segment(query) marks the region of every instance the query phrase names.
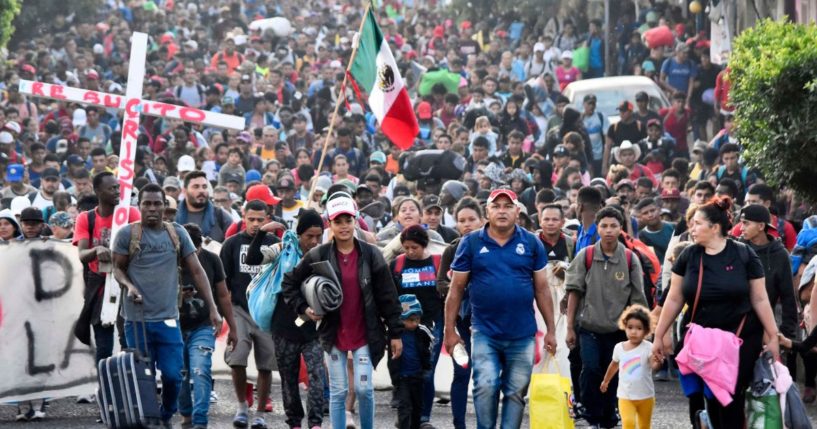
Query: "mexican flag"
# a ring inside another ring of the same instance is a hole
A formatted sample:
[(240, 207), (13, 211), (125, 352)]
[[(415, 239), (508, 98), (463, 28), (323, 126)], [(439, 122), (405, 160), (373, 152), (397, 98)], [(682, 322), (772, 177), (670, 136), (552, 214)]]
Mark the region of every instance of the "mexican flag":
[(350, 70), (352, 76), (360, 87), (367, 93), (369, 106), (376, 117), (384, 134), (399, 147), (406, 150), (412, 146), (419, 129), (411, 102), (391, 51), (381, 32), (371, 8), (369, 8), (359, 38), (359, 46)]

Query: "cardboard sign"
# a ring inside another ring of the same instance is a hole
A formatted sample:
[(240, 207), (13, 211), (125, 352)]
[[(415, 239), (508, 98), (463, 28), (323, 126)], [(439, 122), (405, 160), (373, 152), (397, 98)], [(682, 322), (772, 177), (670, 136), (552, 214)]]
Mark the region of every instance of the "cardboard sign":
[(74, 325), (83, 305), (84, 282), (82, 277), (83, 269), (79, 259), (77, 248), (69, 243), (52, 240), (35, 239), (22, 242), (0, 243), (0, 271), (5, 279), (13, 279), (0, 289), (0, 358), (3, 363), (3, 375), (0, 379), (0, 403), (47, 398), (55, 398), (93, 393), (97, 383), (93, 348), (80, 343), (73, 335)]

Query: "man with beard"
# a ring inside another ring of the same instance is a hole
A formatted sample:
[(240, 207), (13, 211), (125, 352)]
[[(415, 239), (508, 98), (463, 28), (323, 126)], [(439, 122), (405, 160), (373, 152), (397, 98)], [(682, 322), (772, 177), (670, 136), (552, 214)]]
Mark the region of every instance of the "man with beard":
[[(261, 226), (267, 223), (267, 206), (263, 200), (249, 200), (245, 206), (243, 223), (246, 227), (245, 231), (232, 236), (224, 242), (220, 254), (229, 289), (232, 295), (232, 301), (237, 329), (238, 342), (236, 348), (225, 355), (225, 361), (231, 367), (233, 383), (238, 402), (238, 409), (233, 420), (234, 427), (248, 427), (249, 408), (252, 404), (252, 389), (247, 387), (246, 370), (249, 355), (253, 348), (258, 375), (258, 385), (259, 399), (257, 409), (257, 413), (270, 412), (272, 408), (269, 396), (271, 380), (271, 373), (275, 365), (275, 356), (273, 339), (259, 328), (250, 315), (246, 291), (252, 277), (260, 271), (260, 266), (251, 266), (246, 263), (247, 255), (250, 245)], [(263, 417), (258, 414), (252, 423), (252, 428), (267, 428)], [(268, 235), (262, 244), (269, 247), (279, 241), (274, 235)]]
[(214, 204), (209, 198), (208, 181), (204, 172), (197, 170), (188, 174), (184, 179), (185, 199), (178, 209), (175, 221), (180, 224), (194, 223), (201, 227), (203, 235), (217, 242), (224, 242), (225, 232), (229, 227), (233, 223), (230, 214)]
[(29, 199), (34, 207), (44, 210), (49, 207), (53, 206), (52, 198), (55, 192), (59, 191), (60, 181), (60, 174), (55, 168), (46, 168), (41, 175), (41, 182), (39, 192), (29, 194)]

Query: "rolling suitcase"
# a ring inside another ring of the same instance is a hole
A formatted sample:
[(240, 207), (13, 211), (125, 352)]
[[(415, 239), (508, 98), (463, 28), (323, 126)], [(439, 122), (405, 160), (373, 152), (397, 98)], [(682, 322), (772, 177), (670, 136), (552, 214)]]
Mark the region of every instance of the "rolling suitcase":
[[(154, 427), (161, 424), (161, 415), (154, 369), (150, 356), (142, 356), (138, 350), (127, 350), (98, 362), (98, 373), (99, 385), (97, 393), (97, 401), (103, 422), (109, 429), (132, 429)], [(145, 324), (143, 320), (141, 324), (141, 335), (144, 340), (145, 350), (148, 350)], [(138, 330), (135, 334), (138, 342)]]

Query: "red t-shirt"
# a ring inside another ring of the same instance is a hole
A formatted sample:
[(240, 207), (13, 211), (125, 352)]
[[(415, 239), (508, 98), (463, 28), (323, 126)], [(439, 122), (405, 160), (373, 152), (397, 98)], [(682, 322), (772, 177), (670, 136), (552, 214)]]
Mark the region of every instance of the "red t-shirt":
[(671, 108), (666, 110), (662, 110), (661, 115), (664, 116), (664, 130), (668, 133), (676, 140), (676, 152), (685, 153), (688, 151), (687, 136), (687, 131), (691, 118), (689, 110), (685, 109), (682, 115), (678, 117), (674, 109)]
[(362, 293), (358, 273), (358, 265), (359, 251), (355, 248), (350, 254), (344, 255), (338, 251), (336, 255), (341, 274), (341, 284), (343, 295), (343, 301), (340, 308), (340, 318), (336, 341), (336, 347), (343, 352), (355, 350), (367, 344), (366, 333), (365, 317)]
[[(78, 214), (75, 224), (74, 234), (72, 242), (76, 247), (80, 240), (87, 239), (91, 248), (98, 246), (110, 247), (112, 240), (111, 234), (112, 226), (113, 214), (107, 217), (100, 217), (97, 207), (94, 210), (96, 214), (94, 224), (93, 238), (91, 240), (91, 233), (88, 229), (88, 212), (82, 212)], [(141, 217), (139, 210), (131, 205), (129, 213), (129, 223), (140, 221)], [(89, 268), (93, 273), (98, 273), (98, 260), (94, 259), (89, 264)]]

